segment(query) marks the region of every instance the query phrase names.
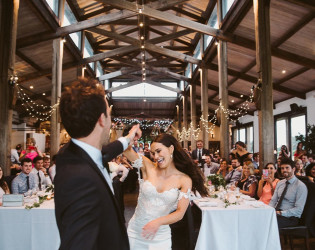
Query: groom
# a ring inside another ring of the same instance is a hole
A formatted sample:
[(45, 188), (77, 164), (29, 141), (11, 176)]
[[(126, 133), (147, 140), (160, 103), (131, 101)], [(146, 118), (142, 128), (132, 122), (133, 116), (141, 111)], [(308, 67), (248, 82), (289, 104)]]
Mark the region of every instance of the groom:
[(60, 102), (60, 113), (63, 125), (71, 137), (71, 141), (60, 150), (56, 159), (55, 194), (55, 213), (61, 241), (60, 250), (96, 250), (106, 249), (129, 250), (128, 236), (120, 212), (113, 194), (112, 182), (108, 172), (108, 166), (107, 162), (123, 152), (134, 139), (138, 139), (141, 134), (139, 127), (135, 125), (126, 137), (122, 137), (108, 145), (104, 146), (108, 141), (111, 119), (103, 87), (96, 80), (88, 79), (79, 79), (63, 92)]

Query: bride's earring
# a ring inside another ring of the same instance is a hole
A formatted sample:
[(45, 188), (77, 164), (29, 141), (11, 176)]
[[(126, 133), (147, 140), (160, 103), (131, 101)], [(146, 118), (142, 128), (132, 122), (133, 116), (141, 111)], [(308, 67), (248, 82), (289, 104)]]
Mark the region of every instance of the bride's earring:
[(173, 154), (171, 154), (170, 158), (171, 156), (171, 160), (173, 158)]

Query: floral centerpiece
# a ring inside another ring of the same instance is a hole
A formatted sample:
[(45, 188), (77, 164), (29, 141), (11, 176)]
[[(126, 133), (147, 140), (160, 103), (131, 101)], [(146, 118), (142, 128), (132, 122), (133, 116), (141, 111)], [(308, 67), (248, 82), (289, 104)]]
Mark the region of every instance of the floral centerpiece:
[(215, 189), (218, 190), (219, 186), (221, 186), (225, 187), (226, 185), (225, 179), (224, 179), (222, 175), (216, 174), (212, 174), (207, 177), (207, 185), (211, 186), (211, 185), (215, 186)]

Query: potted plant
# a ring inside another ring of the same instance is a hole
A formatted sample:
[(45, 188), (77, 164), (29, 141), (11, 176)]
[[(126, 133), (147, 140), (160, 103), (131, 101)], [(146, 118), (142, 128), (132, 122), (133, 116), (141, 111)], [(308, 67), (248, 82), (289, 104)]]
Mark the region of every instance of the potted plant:
[(300, 134), (297, 136), (295, 136), (296, 141), (302, 142), (305, 147), (305, 150), (309, 153), (315, 153), (315, 125), (312, 125), (308, 124), (306, 130), (306, 136)]

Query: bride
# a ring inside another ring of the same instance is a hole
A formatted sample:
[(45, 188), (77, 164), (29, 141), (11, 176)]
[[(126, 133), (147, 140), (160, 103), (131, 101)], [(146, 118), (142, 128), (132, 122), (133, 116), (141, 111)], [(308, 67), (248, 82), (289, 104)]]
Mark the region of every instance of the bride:
[[(128, 233), (131, 250), (158, 249), (171, 249), (171, 231), (169, 225), (174, 223), (182, 219), (189, 204), (190, 190), (194, 192), (198, 191), (201, 196), (207, 196), (207, 190), (204, 184), (204, 180), (201, 173), (173, 136), (166, 134), (161, 134), (155, 139), (151, 145), (151, 153), (155, 163), (143, 156), (138, 155), (129, 147), (124, 153), (129, 160), (133, 162), (133, 167), (139, 168), (139, 182), (140, 188), (138, 202), (135, 212), (129, 223)], [(140, 178), (140, 170), (141, 168), (142, 178)]]

